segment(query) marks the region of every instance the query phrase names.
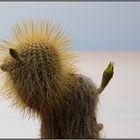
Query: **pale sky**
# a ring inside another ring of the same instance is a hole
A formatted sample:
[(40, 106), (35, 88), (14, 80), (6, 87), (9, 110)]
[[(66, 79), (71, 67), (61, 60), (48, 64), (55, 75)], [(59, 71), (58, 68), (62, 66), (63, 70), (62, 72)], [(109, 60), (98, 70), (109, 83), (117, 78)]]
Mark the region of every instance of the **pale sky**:
[(38, 19), (50, 19), (61, 26), (66, 34), (70, 34), (72, 36), (73, 40), (70, 47), (76, 50), (140, 50), (140, 2), (0, 2), (0, 39), (10, 39), (11, 35), (10, 32), (15, 22), (19, 21), (23, 21), (27, 20), (31, 18)]

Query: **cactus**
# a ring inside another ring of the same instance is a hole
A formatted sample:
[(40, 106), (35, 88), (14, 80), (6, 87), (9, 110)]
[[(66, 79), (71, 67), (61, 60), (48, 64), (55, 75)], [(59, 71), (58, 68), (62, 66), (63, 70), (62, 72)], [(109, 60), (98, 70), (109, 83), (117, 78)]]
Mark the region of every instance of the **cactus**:
[(108, 67), (103, 74), (103, 77), (101, 87), (98, 89), (91, 80), (82, 74), (78, 74), (78, 70), (74, 64), (75, 55), (68, 47), (70, 40), (68, 36), (64, 35), (59, 28), (55, 25), (48, 21), (37, 22), (33, 21), (29, 21), (22, 24), (17, 24), (14, 30), (14, 40), (10, 42), (6, 41), (0, 46), (1, 58), (1, 69), (4, 74), (5, 90), (4, 95), (10, 99), (13, 105), (20, 108), (23, 112), (33, 116), (36, 115), (41, 121), (41, 125), (40, 132), (41, 138), (100, 138), (100, 133), (99, 133), (103, 126), (99, 123), (97, 121), (96, 111), (99, 95), (108, 84), (113, 75), (113, 65), (111, 62)]

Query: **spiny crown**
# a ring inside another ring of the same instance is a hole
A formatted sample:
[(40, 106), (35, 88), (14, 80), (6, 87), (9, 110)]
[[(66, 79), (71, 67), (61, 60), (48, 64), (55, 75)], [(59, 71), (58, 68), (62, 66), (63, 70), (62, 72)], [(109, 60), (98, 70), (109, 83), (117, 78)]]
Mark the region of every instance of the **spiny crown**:
[[(1, 52), (6, 53), (6, 56), (2, 56), (2, 62), (1, 69), (7, 72), (4, 78), (8, 81), (7, 88), (14, 93), (12, 96), (8, 95), (8, 96), (12, 97), (14, 101), (18, 102), (22, 108), (26, 108), (27, 106), (32, 109), (38, 112), (42, 109), (56, 103), (59, 107), (61, 100), (63, 103), (63, 96), (68, 92), (69, 86), (74, 85), (74, 80), (70, 73), (72, 74), (76, 72), (76, 70), (72, 63), (72, 59), (74, 58), (73, 54), (67, 47), (69, 42), (69, 38), (63, 35), (61, 31), (57, 27), (57, 26), (47, 21), (39, 22), (30, 21), (26, 23), (21, 24), (17, 24), (14, 32), (14, 36), (15, 40), (11, 42), (6, 42), (2, 47)], [(9, 51), (10, 49), (10, 55), (8, 51)]]

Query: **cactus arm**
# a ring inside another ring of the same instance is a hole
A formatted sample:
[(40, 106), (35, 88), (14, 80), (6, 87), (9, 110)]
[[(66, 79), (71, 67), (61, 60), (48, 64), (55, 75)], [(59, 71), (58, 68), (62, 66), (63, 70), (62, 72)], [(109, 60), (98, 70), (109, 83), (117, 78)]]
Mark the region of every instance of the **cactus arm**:
[(111, 61), (103, 73), (102, 78), (102, 80), (100, 88), (98, 90), (100, 94), (105, 88), (106, 87), (113, 76), (114, 72), (114, 63), (112, 62)]
[(18, 61), (21, 62), (22, 60), (18, 53), (15, 49), (10, 48), (9, 51), (11, 56)]

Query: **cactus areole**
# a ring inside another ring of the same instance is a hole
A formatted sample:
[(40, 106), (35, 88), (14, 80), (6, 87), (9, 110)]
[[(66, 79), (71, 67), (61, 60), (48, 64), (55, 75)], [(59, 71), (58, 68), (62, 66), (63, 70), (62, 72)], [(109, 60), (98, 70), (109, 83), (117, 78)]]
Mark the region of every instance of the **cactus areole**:
[(12, 41), (7, 41), (1, 42), (0, 49), (1, 74), (3, 74), (3, 80), (5, 84), (2, 93), (4, 96), (11, 100), (11, 103), (20, 109), (25, 113), (31, 115), (36, 116), (40, 119), (41, 123), (40, 132), (41, 138), (100, 138), (100, 131), (103, 126), (99, 123), (97, 121), (96, 111), (98, 100), (99, 95), (108, 84), (113, 75), (113, 63), (110, 63), (106, 69), (103, 74), (101, 85), (99, 88), (96, 88), (95, 84), (87, 77), (82, 74), (79, 74), (77, 69), (74, 64), (75, 60), (75, 54), (69, 49), (68, 45), (70, 41), (69, 37), (63, 34), (59, 28), (51, 22), (47, 21), (31, 21), (20, 24), (16, 24), (15, 28), (13, 31), (13, 37)]

